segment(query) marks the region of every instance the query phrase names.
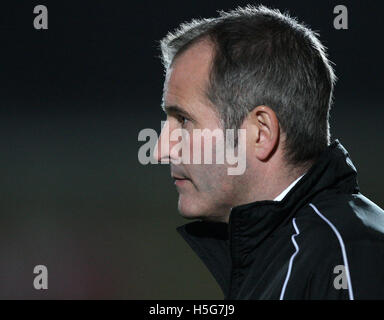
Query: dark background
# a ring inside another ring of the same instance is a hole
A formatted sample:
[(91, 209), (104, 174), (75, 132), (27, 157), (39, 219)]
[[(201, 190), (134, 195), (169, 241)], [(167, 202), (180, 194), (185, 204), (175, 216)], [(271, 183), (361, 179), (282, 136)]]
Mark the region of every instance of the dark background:
[[(186, 222), (177, 213), (177, 193), (171, 181), (168, 165), (141, 165), (137, 158), (138, 149), (144, 143), (137, 140), (138, 132), (145, 127), (160, 130), (160, 121), (166, 119), (160, 108), (163, 78), (163, 71), (159, 58), (158, 41), (181, 22), (194, 18), (215, 16), (218, 9), (227, 10), (253, 2), (245, 1), (198, 1), (16, 1), (2, 4), (0, 12), (0, 298), (55, 299), (214, 299), (223, 297), (219, 288), (205, 267), (176, 232), (174, 228)], [(339, 80), (335, 92), (335, 102), (331, 114), (332, 137), (339, 139), (349, 152), (359, 172), (359, 182), (363, 193), (380, 206), (384, 206), (383, 180), (384, 176), (382, 76), (384, 70), (382, 35), (383, 30), (382, 5), (377, 1), (263, 1), (264, 4), (288, 11), (320, 33), (322, 42), (327, 46)], [(349, 30), (333, 29), (333, 8), (338, 4), (346, 4), (349, 15)], [(33, 267), (39, 264), (47, 265), (49, 274), (48, 290), (33, 289)], [(33, 7), (42, 3), (48, 7), (48, 30), (34, 30), (33, 25)]]

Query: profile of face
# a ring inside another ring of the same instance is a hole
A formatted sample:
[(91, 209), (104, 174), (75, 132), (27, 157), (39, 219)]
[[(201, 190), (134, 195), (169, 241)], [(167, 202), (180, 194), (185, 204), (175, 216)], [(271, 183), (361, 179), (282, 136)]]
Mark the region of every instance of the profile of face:
[[(177, 141), (172, 141), (163, 133), (167, 130), (171, 133), (177, 129), (185, 129), (189, 134), (190, 140), (188, 145), (190, 159), (192, 159), (194, 150), (193, 146), (197, 141), (193, 141), (193, 130), (198, 129), (221, 130), (220, 120), (215, 108), (207, 98), (204, 92), (208, 82), (213, 49), (210, 43), (205, 40), (194, 45), (175, 59), (168, 73), (164, 88), (164, 109), (167, 114), (167, 120), (157, 143), (157, 152), (156, 156), (158, 161), (168, 160), (170, 164), (171, 174), (174, 179), (177, 190), (179, 194), (178, 209), (183, 217), (192, 219), (197, 218), (215, 221), (228, 221), (230, 209), (234, 206), (247, 202), (247, 185), (249, 185), (247, 171), (240, 175), (228, 175), (229, 164), (224, 160), (224, 164), (210, 163), (195, 164), (191, 161), (187, 163), (182, 161), (182, 149), (173, 148)], [(200, 155), (204, 160), (204, 139), (198, 142)], [(212, 144), (213, 154), (215, 154), (218, 140), (213, 139)], [(168, 147), (161, 149), (162, 139), (167, 139)]]

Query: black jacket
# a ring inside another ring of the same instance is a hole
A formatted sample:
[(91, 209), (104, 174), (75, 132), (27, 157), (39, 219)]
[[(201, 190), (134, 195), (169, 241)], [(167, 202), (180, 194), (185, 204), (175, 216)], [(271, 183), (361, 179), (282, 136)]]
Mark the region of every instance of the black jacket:
[(233, 207), (230, 214), (229, 224), (223, 223), (197, 221), (178, 227), (178, 231), (203, 261), (219, 284), (223, 291), (225, 299), (384, 299), (384, 211), (360, 193), (357, 181), (357, 173), (348, 153), (336, 139), (289, 192), (281, 202), (273, 201), (260, 201)]

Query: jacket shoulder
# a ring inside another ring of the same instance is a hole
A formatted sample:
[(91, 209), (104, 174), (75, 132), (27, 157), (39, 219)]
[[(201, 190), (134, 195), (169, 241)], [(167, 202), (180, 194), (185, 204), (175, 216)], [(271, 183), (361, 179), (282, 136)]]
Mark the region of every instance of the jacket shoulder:
[(341, 266), (348, 274), (348, 289), (345, 293), (358, 299), (371, 299), (384, 298), (384, 292), (380, 291), (384, 284), (384, 211), (378, 206), (367, 198), (360, 194), (335, 195), (313, 201), (300, 210), (296, 223), (300, 231), (298, 238), (298, 243), (301, 248), (306, 261), (311, 261), (313, 278), (317, 280), (317, 286), (321, 286), (320, 282), (333, 291), (336, 268)]
[(312, 202), (307, 206), (306, 210), (310, 209), (316, 219), (330, 230), (336, 235), (342, 237), (343, 241), (351, 244), (368, 241), (380, 243), (384, 246), (384, 210), (360, 193), (358, 194), (338, 194), (318, 199)]

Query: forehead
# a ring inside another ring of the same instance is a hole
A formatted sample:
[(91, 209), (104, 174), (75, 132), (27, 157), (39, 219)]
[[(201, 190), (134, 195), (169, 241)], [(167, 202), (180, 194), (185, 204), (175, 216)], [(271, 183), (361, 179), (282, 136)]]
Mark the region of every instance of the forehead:
[(178, 101), (173, 100), (180, 100), (196, 98), (202, 98), (207, 84), (209, 75), (211, 62), (213, 54), (213, 49), (211, 44), (207, 40), (202, 40), (192, 46), (175, 59), (171, 67), (168, 72), (168, 76), (166, 81), (164, 90), (166, 103), (182, 103)]

